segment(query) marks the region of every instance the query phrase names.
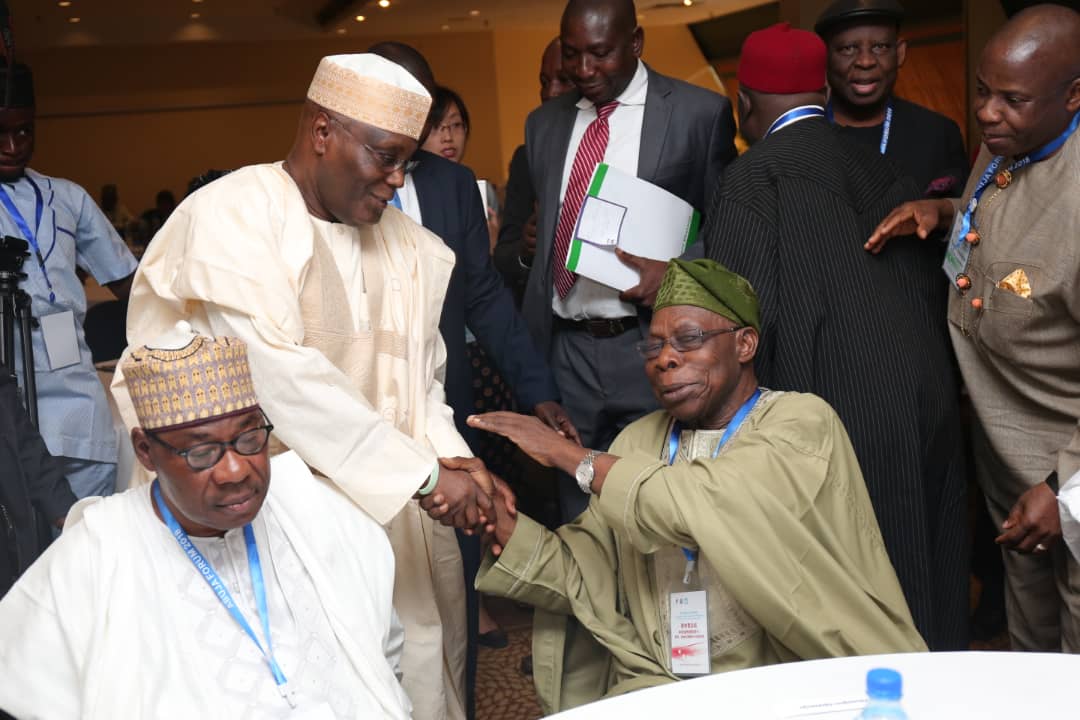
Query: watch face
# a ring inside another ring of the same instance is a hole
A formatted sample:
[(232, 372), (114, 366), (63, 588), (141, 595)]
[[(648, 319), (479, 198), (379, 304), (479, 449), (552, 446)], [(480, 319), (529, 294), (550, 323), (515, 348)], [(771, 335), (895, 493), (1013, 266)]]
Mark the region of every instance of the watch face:
[(594, 469), (593, 462), (596, 455), (589, 453), (581, 462), (578, 466), (575, 473), (575, 478), (580, 489), (586, 493), (591, 493), (591, 486), (594, 476)]
[(587, 460), (581, 463), (576, 470), (575, 476), (578, 483), (580, 485), (584, 483), (591, 483), (593, 473), (591, 463), (587, 463)]

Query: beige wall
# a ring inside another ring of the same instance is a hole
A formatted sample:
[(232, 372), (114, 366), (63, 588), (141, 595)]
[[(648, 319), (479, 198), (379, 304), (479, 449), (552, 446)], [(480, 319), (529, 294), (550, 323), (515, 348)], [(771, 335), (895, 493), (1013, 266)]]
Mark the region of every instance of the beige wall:
[(1007, 20), (1004, 10), (999, 3), (988, 3), (983, 0), (964, 0), (965, 44), (964, 51), (967, 62), (966, 85), (967, 113), (967, 134), (969, 148), (975, 148), (977, 143), (981, 143), (981, 133), (976, 122), (972, 100), (975, 90), (975, 76), (983, 48), (992, 36)]
[[(320, 56), (358, 50), (382, 38), (366, 38), (362, 41), (335, 39), (284, 45), (188, 44), (118, 48), (62, 49), (24, 53), (24, 59), (34, 69), (38, 100), (37, 146), (33, 166), (40, 171), (76, 180), (96, 198), (102, 183), (116, 182), (123, 202), (133, 213), (149, 207), (157, 190), (167, 188), (181, 196), (189, 179), (209, 168), (227, 168), (283, 158), (294, 136), (299, 106)], [(441, 81), (460, 90), (474, 115), (473, 125), (476, 138), (497, 138), (499, 123), (492, 71), (493, 39), (490, 33), (447, 34), (396, 38), (414, 45), (428, 57)], [(504, 164), (498, 142), (477, 142), (470, 150), (470, 163), (481, 173), (495, 173)]]
[[(166, 187), (181, 197), (189, 179), (211, 168), (223, 169), (283, 158), (293, 138), (300, 101), (321, 55), (360, 50), (382, 38), (346, 39), (334, 37), (319, 41), (267, 45), (200, 43), (114, 48), (73, 48), (27, 51), (23, 56), (35, 72), (39, 112), (34, 167), (43, 172), (72, 179), (85, 186), (96, 199), (102, 184), (113, 182), (119, 185), (122, 202), (134, 213), (151, 206), (155, 192)], [(512, 150), (522, 141), (525, 116), (538, 104), (538, 75), (540, 52), (557, 30), (535, 30), (436, 34), (394, 38), (414, 45), (430, 60), (439, 81), (459, 91), (470, 110), (472, 129), (466, 160), (479, 176), (504, 182)], [(659, 27), (646, 30), (645, 59), (661, 72), (709, 85), (712, 77), (702, 72), (707, 66), (686, 27)]]
[(498, 183), (505, 182), (508, 164), (515, 148), (523, 142), (525, 120), (529, 112), (539, 104), (539, 70), (541, 54), (548, 43), (558, 33), (558, 28), (554, 27), (550, 30), (539, 29), (529, 30), (508, 30), (494, 33), (496, 93), (499, 99), (499, 134), (496, 139), (505, 162), (491, 178)]

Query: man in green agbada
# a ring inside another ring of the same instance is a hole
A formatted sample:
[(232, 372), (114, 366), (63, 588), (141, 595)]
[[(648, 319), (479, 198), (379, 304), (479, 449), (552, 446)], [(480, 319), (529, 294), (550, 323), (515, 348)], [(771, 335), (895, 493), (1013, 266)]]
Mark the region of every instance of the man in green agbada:
[[(585, 513), (553, 533), (523, 515), (500, 512), (493, 543), (478, 576), (477, 589), (536, 606), (533, 645), (535, 682), (545, 711), (551, 713), (614, 694), (680, 679), (671, 670), (670, 593), (682, 591), (687, 562), (681, 548), (698, 549), (699, 586), (707, 590), (711, 673), (802, 659), (924, 650), (887, 555), (855, 455), (839, 418), (824, 401), (814, 395), (759, 389), (753, 367), (759, 332), (758, 299), (747, 281), (711, 260), (672, 260), (657, 296), (649, 336), (638, 345), (661, 409), (629, 425), (605, 453), (594, 453), (557, 434), (534, 418), (505, 412), (470, 417), (472, 426), (507, 436), (540, 463), (574, 474), (594, 495)], [(740, 424), (736, 418), (745, 404), (749, 411)], [(729, 423), (738, 427), (720, 444)], [(669, 463), (670, 446), (678, 442), (673, 463)]]

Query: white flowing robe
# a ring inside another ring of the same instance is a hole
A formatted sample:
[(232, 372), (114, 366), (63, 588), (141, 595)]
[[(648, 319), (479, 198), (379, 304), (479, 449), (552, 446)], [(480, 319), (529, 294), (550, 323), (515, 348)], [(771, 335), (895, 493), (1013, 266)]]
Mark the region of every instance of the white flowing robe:
[[(439, 238), (389, 207), (378, 225), (357, 228), (313, 219), (292, 177), (278, 163), (241, 168), (201, 189), (178, 207), (147, 249), (133, 283), (127, 326), (129, 347), (145, 344), (184, 318), (199, 332), (239, 337), (247, 343), (254, 384), (264, 410), (275, 426), (275, 437), (339, 487), (388, 530), (398, 563), (394, 602), (406, 632), (402, 679), (418, 717), (428, 720), (463, 719), (465, 634), (464, 581), (454, 532), (430, 520), (410, 498), (424, 484), (439, 456), (471, 456), (444, 401), (445, 347), (437, 327), (455, 256)], [(121, 372), (112, 387), (127, 426), (137, 423)]]
[[(251, 643), (217, 600), (164, 524), (153, 513), (147, 485), (117, 495), (84, 500), (73, 509), (63, 534), (0, 602), (0, 707), (18, 718), (216, 718), (229, 716), (218, 670), (229, 645)], [(321, 634), (322, 645), (340, 668), (335, 677), (360, 717), (409, 718), (409, 701), (395, 674), (403, 640), (392, 606), (394, 560), (384, 530), (331, 485), (315, 478), (294, 453), (273, 459), (270, 490), (255, 524), (257, 539), (270, 532), (270, 547), (286, 542), (299, 560), (299, 569), (259, 543), (265, 577), (279, 580), (267, 594), (282, 593), (291, 603), (299, 585), (310, 583), (329, 628)], [(185, 621), (201, 614), (185, 598), (184, 587), (195, 593), (201, 584), (209, 601), (203, 624), (216, 622), (216, 632), (208, 634)], [(363, 558), (345, 558), (340, 550), (344, 546), (364, 547)], [(271, 601), (271, 631), (286, 625)], [(298, 630), (319, 625), (296, 616)], [(284, 704), (269, 679), (270, 697)], [(259, 629), (256, 615), (244, 612), (250, 624)], [(270, 678), (269, 668), (262, 665), (259, 681)], [(296, 664), (282, 668), (288, 677)]]

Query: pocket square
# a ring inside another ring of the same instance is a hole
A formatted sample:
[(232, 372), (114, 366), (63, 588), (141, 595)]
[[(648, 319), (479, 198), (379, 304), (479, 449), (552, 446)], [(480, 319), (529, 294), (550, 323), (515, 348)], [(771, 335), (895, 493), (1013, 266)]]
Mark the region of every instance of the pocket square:
[(997, 285), (998, 288), (1006, 290), (1026, 299), (1029, 299), (1031, 294), (1031, 286), (1028, 276), (1022, 268), (1018, 268), (1001, 280)]

